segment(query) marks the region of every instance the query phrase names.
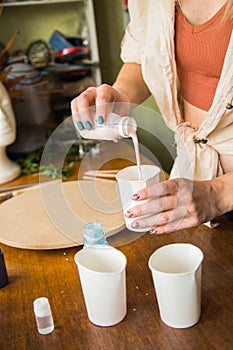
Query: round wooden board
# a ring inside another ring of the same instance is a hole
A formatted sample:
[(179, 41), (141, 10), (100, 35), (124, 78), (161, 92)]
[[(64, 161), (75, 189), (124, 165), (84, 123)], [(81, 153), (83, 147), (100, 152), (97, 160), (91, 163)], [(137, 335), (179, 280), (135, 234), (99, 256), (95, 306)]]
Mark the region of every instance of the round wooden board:
[(0, 242), (7, 245), (19, 248), (30, 249), (56, 249), (77, 246), (83, 243), (83, 233), (85, 224), (92, 221), (97, 221), (102, 223), (107, 237), (120, 231), (125, 227), (123, 215), (117, 187), (117, 182), (111, 181), (81, 181), (59, 182), (56, 181), (27, 191), (4, 202), (0, 207)]

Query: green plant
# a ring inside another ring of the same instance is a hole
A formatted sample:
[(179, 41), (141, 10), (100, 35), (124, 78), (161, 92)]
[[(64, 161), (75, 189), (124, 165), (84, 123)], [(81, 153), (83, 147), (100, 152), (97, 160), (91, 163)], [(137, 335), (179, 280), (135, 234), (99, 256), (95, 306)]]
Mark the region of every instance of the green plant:
[[(56, 161), (54, 160), (54, 156), (53, 147), (46, 149), (46, 157), (47, 159), (46, 164), (40, 165), (41, 160), (43, 152), (43, 147), (36, 150), (21, 158), (16, 161), (21, 167), (21, 173), (24, 174), (40, 173), (40, 174), (54, 178), (59, 178), (66, 179), (71, 175), (71, 171), (74, 164), (76, 162), (80, 159), (79, 152), (79, 147), (76, 143), (70, 147), (70, 148), (65, 159), (64, 163), (62, 168), (56, 165)], [(62, 150), (62, 144), (60, 145), (56, 144), (56, 149)]]

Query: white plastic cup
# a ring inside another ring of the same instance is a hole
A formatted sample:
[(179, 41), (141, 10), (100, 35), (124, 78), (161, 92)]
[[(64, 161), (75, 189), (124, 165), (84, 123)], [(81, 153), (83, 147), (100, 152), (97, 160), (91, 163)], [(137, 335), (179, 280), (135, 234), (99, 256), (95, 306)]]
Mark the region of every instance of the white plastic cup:
[(180, 244), (172, 244), (161, 247), (152, 254), (149, 260), (149, 267), (151, 271), (158, 303), (161, 318), (164, 323), (171, 327), (178, 328), (184, 328), (191, 327), (199, 321), (201, 313), (201, 279), (203, 255), (202, 251), (197, 247), (191, 244), (182, 243)]
[(110, 246), (96, 245), (86, 247), (86, 248), (76, 253), (75, 260), (78, 270), (84, 298), (85, 303), (89, 320), (94, 324), (100, 326), (111, 326), (116, 324), (123, 320), (127, 313), (126, 292), (126, 278), (125, 273), (127, 261), (125, 255), (118, 250)]
[[(143, 204), (147, 202), (147, 200), (141, 200), (140, 202), (132, 201), (131, 196), (137, 192), (137, 191), (150, 186), (155, 183), (158, 183), (160, 179), (160, 168), (154, 165), (140, 165), (141, 173), (141, 179), (139, 179), (139, 171), (138, 166), (130, 166), (123, 169), (117, 173), (116, 178), (118, 182), (118, 187), (120, 195), (122, 206), (124, 213), (130, 208), (139, 204)], [(132, 222), (135, 221), (135, 218), (129, 218), (125, 217), (125, 222), (127, 229), (137, 232), (145, 232), (149, 231), (152, 227), (140, 228), (136, 229), (131, 226)]]

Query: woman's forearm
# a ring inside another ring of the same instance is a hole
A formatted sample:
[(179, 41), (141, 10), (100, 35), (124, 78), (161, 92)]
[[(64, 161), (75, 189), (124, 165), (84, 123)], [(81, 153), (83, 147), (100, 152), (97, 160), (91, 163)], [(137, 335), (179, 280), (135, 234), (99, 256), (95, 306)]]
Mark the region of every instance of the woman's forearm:
[(148, 88), (143, 79), (140, 65), (135, 63), (125, 63), (122, 67), (114, 84), (113, 83), (113, 87), (122, 93), (127, 96), (128, 102), (136, 104), (140, 104), (150, 96), (150, 92)]

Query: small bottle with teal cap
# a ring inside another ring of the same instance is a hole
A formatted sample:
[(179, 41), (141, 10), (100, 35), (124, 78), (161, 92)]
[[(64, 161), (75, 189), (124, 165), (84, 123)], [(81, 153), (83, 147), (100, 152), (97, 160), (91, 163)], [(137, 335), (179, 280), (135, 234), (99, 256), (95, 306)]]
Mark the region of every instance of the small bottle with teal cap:
[(103, 227), (101, 223), (97, 222), (90, 222), (84, 226), (84, 248), (85, 248), (92, 245), (108, 245)]

